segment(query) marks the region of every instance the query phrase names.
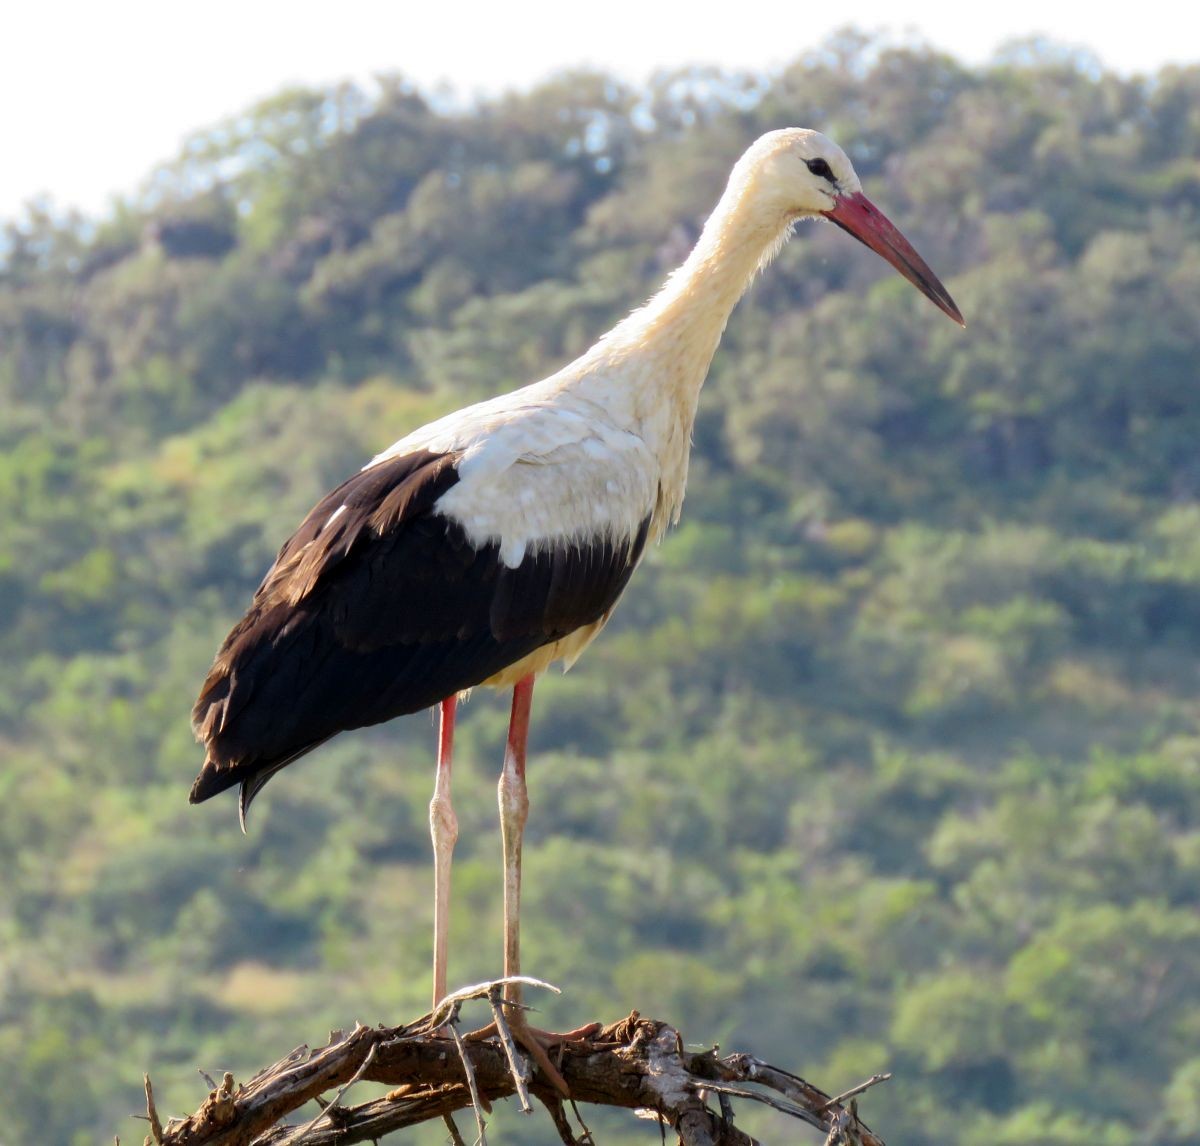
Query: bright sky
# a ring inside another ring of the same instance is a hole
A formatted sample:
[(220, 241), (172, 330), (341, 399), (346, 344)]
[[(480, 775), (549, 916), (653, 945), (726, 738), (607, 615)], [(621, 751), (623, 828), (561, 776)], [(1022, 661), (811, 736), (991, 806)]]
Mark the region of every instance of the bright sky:
[(0, 218), (12, 218), (31, 197), (47, 192), (57, 204), (101, 213), (114, 193), (133, 191), (156, 164), (173, 156), (185, 137), (292, 83), (317, 84), (397, 70), (426, 90), (446, 82), (460, 98), (531, 86), (550, 73), (586, 63), (638, 81), (657, 70), (694, 62), (763, 70), (786, 63), (846, 24), (923, 40), (970, 63), (983, 62), (1003, 42), (1036, 34), (1093, 51), (1104, 64), (1126, 74), (1152, 72), (1164, 64), (1200, 62), (1200, 6), (1192, 0), (1142, 0), (1135, 6), (1066, 0), (1013, 0), (982, 4), (966, 0), (857, 0), (852, 4), (812, 0), (711, 0), (599, 0), (585, 5), (566, 0), (210, 0), (179, 4), (164, 0), (12, 0), (3, 20), (4, 49), (0, 76)]

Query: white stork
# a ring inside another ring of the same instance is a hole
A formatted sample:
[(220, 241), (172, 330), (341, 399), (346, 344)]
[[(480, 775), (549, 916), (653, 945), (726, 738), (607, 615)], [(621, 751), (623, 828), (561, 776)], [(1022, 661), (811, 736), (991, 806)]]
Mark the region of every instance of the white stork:
[[(430, 822), (435, 856), (434, 1002), (445, 996), (450, 861), (458, 830), (449, 792), (456, 696), (480, 684), (513, 688), (512, 713), (499, 789), (504, 861), (505, 976), (519, 975), (519, 902), (522, 834), (527, 815), (525, 750), (534, 680), (555, 660), (570, 665), (602, 629), (648, 544), (656, 542), (681, 511), (697, 397), (729, 315), (757, 271), (777, 253), (800, 218), (826, 217), (875, 250), (958, 324), (964, 321), (948, 292), (904, 237), (864, 195), (847, 155), (827, 138), (812, 130), (784, 129), (761, 136), (741, 158), (690, 256), (652, 299), (613, 328), (582, 356), (543, 381), (450, 414), (400, 439), (322, 500), (283, 546), (248, 609), (221, 647), (193, 711), (194, 728), (207, 756), (189, 797), (196, 803), (239, 784), (241, 819), (270, 776), (338, 733), (440, 705), (441, 727)], [(551, 1069), (517, 1005), (509, 1007), (511, 1024), (544, 1068)]]

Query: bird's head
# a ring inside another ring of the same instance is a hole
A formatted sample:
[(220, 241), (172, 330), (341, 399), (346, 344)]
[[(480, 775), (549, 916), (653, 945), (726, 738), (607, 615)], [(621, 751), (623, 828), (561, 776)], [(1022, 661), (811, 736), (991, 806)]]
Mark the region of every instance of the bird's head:
[(749, 149), (735, 169), (734, 179), (740, 181), (744, 194), (753, 198), (763, 211), (782, 214), (790, 221), (807, 217), (823, 217), (837, 224), (887, 261), (954, 321), (965, 326), (964, 318), (945, 287), (903, 235), (863, 193), (858, 176), (844, 151), (821, 133), (807, 129), (789, 128), (765, 134)]

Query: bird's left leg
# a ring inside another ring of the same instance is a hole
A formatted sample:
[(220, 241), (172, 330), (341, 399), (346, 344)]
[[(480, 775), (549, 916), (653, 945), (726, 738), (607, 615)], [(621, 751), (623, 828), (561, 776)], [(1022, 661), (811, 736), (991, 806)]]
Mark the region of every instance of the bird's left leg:
[[(526, 751), (534, 678), (531, 674), (515, 684), (503, 767), (498, 786), (498, 792), (504, 864), (504, 973), (506, 977), (520, 975), (520, 958), (519, 923), (523, 834), (528, 815), (528, 799), (526, 783)], [(506, 1013), (514, 1024), (523, 1014), (521, 1007), (521, 989), (517, 983), (505, 987)]]
[[(520, 919), (521, 858), (524, 829), (528, 814), (528, 798), (526, 784), (526, 751), (534, 678), (532, 674), (515, 684), (504, 763), (498, 787), (504, 866), (504, 976), (520, 976)], [(559, 1071), (551, 1064), (544, 1047), (528, 1024), (523, 1007), (520, 984), (510, 983), (505, 988), (505, 1015), (512, 1033), (531, 1054), (538, 1065), (564, 1095), (569, 1095), (569, 1090)]]

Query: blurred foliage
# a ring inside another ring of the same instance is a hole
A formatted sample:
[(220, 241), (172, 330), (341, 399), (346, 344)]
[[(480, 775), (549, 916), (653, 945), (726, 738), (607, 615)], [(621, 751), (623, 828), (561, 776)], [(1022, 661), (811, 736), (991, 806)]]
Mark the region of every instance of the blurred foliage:
[[(154, 1074), (163, 1111), (182, 1113), (202, 1097), (195, 1069), (246, 1071), (351, 1019), (400, 1021), (422, 1009), (428, 984), (430, 721), (416, 718), (335, 740), (269, 788), (244, 839), (229, 800), (190, 810), (185, 795), (199, 761), (186, 718), (209, 658), (286, 534), (323, 491), (414, 424), (553, 370), (649, 293), (687, 251), (734, 157), (761, 131), (794, 122), (822, 127), (846, 146), (875, 197), (945, 277), (972, 324), (964, 334), (835, 228), (807, 227), (736, 313), (702, 399), (685, 524), (647, 559), (607, 633), (574, 673), (544, 680), (534, 732), (525, 943), (527, 968), (566, 987), (543, 1021), (570, 1025), (637, 1007), (679, 1023), (690, 1039), (748, 1048), (839, 1088), (887, 1068), (898, 1080), (864, 1099), (866, 1117), (906, 1144), (1194, 1143), (1200, 1136), (1200, 407), (1200, 69), (1123, 80), (1083, 56), (1038, 43), (1017, 45), (985, 68), (846, 32), (770, 78), (699, 69), (662, 75), (641, 90), (585, 73), (451, 114), (394, 77), (371, 89), (290, 90), (198, 136), (132, 200), (98, 223), (32, 208), (0, 238), (0, 1013), (5, 1142), (83, 1143), (130, 1135), (144, 1068)], [(468, 982), (498, 971), (500, 914), (494, 782), (506, 718), (504, 701), (478, 696), (461, 721), (452, 979)], [(651, 1140), (622, 1119), (604, 1141)], [(520, 1129), (521, 1141), (554, 1141), (548, 1124)]]

